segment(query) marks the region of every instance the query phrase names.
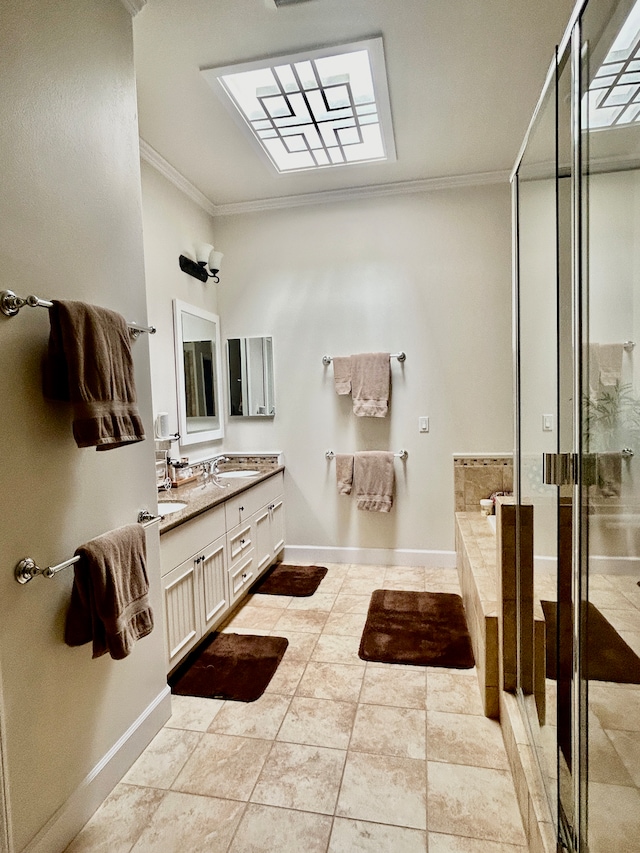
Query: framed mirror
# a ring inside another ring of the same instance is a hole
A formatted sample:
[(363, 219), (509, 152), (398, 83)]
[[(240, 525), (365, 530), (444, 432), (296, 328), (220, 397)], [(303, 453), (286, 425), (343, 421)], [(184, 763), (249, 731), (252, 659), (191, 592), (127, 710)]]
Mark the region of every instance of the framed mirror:
[(273, 357), (273, 346), (272, 337), (249, 337), (228, 339), (227, 343), (229, 376), (229, 415), (236, 417), (274, 417), (275, 411)]
[(220, 325), (219, 316), (174, 298), (174, 331), (179, 429), (181, 446), (221, 439), (224, 434), (224, 420), (222, 411), (221, 390)]

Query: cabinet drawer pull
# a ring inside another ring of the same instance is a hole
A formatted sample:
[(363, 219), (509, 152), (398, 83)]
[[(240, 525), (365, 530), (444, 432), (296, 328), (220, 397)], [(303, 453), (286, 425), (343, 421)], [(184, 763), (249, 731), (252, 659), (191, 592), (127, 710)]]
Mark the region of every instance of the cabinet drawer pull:
[(242, 538), (240, 541), (240, 544), (243, 545), (246, 543), (246, 539)]
[(239, 506), (239, 511), (242, 512), (244, 511), (244, 506)]

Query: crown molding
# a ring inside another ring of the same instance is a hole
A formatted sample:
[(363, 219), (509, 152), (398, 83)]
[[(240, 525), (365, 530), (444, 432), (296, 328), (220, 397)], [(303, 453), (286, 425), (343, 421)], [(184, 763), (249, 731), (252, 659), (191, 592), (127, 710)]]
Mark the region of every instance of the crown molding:
[(496, 171), (391, 183), (261, 199), (237, 203), (215, 204), (201, 192), (145, 141), (140, 138), (140, 156), (211, 216), (225, 216), (353, 200), (421, 193), (446, 189), (488, 185), (509, 182), (510, 171)]
[(212, 216), (220, 215), (218, 207), (214, 204), (153, 148), (141, 137), (139, 141), (141, 159), (149, 164), (206, 212)]
[(121, 0), (122, 4), (132, 17), (134, 17), (143, 9), (146, 4), (147, 0)]
[(504, 183), (509, 183), (510, 171), (501, 171), (425, 179), (335, 190), (263, 199), (245, 202), (222, 204), (216, 206), (216, 215), (221, 216), (278, 209), (379, 197), (385, 197), (428, 192), (445, 189)]

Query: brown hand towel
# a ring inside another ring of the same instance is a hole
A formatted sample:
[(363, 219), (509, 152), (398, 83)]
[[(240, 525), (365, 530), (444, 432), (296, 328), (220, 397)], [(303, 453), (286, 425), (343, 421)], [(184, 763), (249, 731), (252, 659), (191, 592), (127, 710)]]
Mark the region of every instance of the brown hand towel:
[(333, 365), (335, 390), (338, 395), (347, 395), (351, 393), (351, 358), (347, 356), (345, 357), (335, 357), (332, 359)]
[(336, 472), (336, 476), (338, 493), (342, 495), (350, 495), (352, 490), (354, 463), (354, 458), (353, 454), (336, 454), (335, 458)]
[(351, 355), (351, 382), (354, 414), (358, 416), (379, 417), (385, 417), (388, 411), (390, 390), (390, 353), (368, 353)]
[(144, 428), (137, 407), (130, 339), (127, 323), (120, 314), (103, 308), (73, 301), (54, 301), (50, 314), (50, 335), (47, 357), (44, 364), (43, 389), (47, 398), (72, 402), (74, 411), (73, 432), (78, 447), (95, 446), (97, 450), (106, 450), (144, 440)]
[(622, 456), (620, 452), (608, 452), (604, 453), (598, 453), (596, 458), (597, 472), (597, 482), (600, 493), (604, 497), (619, 497), (621, 491), (622, 469)]
[(146, 554), (145, 533), (141, 524), (132, 524), (102, 535), (79, 547), (75, 553), (81, 558), (74, 568), (74, 581), (65, 629), (65, 642), (72, 647), (93, 642), (93, 659), (107, 653), (114, 659), (119, 660), (130, 654), (136, 641), (153, 630), (153, 615), (148, 598), (148, 581), (146, 569)]
[(390, 512), (393, 502), (393, 496), (395, 479), (394, 462), (394, 456), (393, 452), (371, 451), (355, 453), (354, 460), (354, 483), (357, 499), (357, 509), (362, 510), (385, 512)]

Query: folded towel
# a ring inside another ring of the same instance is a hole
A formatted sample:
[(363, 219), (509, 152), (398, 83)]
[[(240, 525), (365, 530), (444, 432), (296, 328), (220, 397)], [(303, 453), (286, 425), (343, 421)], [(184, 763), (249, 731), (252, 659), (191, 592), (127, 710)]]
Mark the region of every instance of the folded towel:
[(390, 512), (393, 502), (393, 496), (395, 479), (394, 462), (394, 456), (393, 452), (371, 451), (355, 453), (354, 460), (354, 483), (357, 499), (357, 509), (362, 510), (385, 512)]
[(390, 356), (388, 352), (351, 355), (351, 382), (354, 414), (358, 416), (379, 417), (385, 417), (388, 411), (390, 390)]
[(131, 524), (98, 537), (78, 548), (75, 553), (81, 558), (74, 568), (74, 580), (65, 629), (65, 642), (72, 647), (93, 642), (93, 659), (108, 652), (113, 659), (119, 660), (130, 654), (136, 640), (150, 633), (153, 628), (153, 615), (148, 598), (148, 581), (146, 569), (145, 529), (139, 524)]
[(130, 337), (126, 321), (120, 314), (103, 308), (72, 301), (55, 301), (49, 313), (51, 326), (47, 357), (44, 364), (43, 389), (46, 397), (57, 400), (70, 401), (74, 408), (73, 434), (78, 447), (95, 446), (97, 450), (106, 450), (144, 440), (144, 427), (137, 408)]
[(603, 497), (619, 497), (621, 491), (622, 469), (622, 454), (619, 452), (607, 452), (605, 453), (598, 453), (596, 459), (597, 484), (600, 492)]
[(589, 390), (592, 397), (597, 397), (600, 385), (600, 343), (590, 343), (588, 346), (588, 364), (589, 386)]
[(342, 495), (351, 495), (353, 480), (354, 458), (353, 454), (336, 454), (335, 458), (336, 472), (336, 476), (338, 493)]
[(599, 349), (600, 371), (600, 383), (604, 386), (614, 386), (621, 380), (622, 370), (622, 366), (623, 344), (601, 344)]
[(335, 357), (332, 359), (333, 365), (335, 390), (338, 395), (346, 395), (351, 393), (351, 358), (347, 356), (345, 357)]

